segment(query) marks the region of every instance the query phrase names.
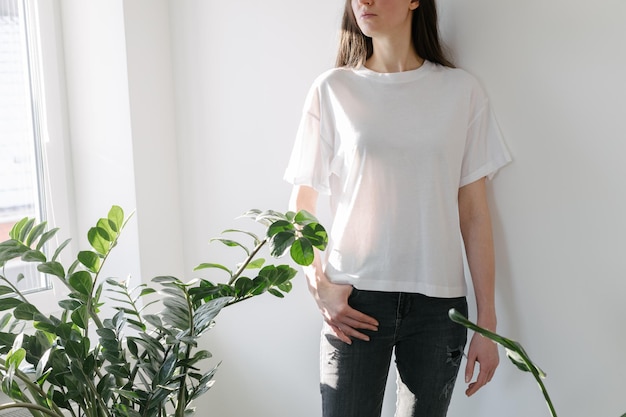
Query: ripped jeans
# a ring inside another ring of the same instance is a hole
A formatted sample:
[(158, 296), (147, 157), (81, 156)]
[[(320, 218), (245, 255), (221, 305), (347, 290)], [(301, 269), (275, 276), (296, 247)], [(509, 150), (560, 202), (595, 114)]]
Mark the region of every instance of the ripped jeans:
[(445, 417), (460, 366), (467, 337), (466, 329), (450, 320), (447, 313), (451, 307), (467, 316), (467, 302), (465, 297), (455, 298), (432, 298), (421, 294), (368, 291), (354, 289), (348, 303), (354, 308), (377, 319), (380, 327), (377, 332), (363, 331), (371, 337), (369, 342), (353, 339), (352, 345), (345, 344), (333, 335), (326, 323), (322, 331), (320, 356), (323, 417), (381, 417), (383, 399), (392, 353), (395, 349), (397, 376), (397, 392), (396, 417)]

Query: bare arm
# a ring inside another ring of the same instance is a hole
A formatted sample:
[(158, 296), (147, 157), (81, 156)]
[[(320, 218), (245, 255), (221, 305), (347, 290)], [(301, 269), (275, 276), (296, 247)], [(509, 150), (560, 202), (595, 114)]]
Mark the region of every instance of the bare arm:
[[(460, 226), (465, 244), (470, 271), (475, 292), (478, 313), (477, 324), (495, 332), (497, 323), (495, 307), (495, 267), (491, 220), (486, 195), (485, 178), (460, 188), (458, 197), (459, 203)], [(471, 341), (465, 373), (465, 380), (469, 385), (465, 395), (470, 396), (491, 380), (499, 361), (497, 347), (493, 342), (475, 333)], [(474, 374), (474, 368), (477, 361), (480, 365), (480, 371), (475, 381), (470, 383)]]
[[(320, 255), (317, 251), (312, 265), (304, 268), (309, 288), (325, 320), (338, 338), (348, 344), (352, 343), (351, 337), (367, 341), (369, 337), (358, 330), (360, 329), (377, 330), (378, 323), (375, 319), (356, 310), (348, 305), (348, 299), (352, 291), (352, 285), (340, 285), (331, 283), (325, 275), (323, 271)], [(318, 194), (313, 188), (305, 186), (295, 186), (290, 201), (290, 210), (296, 211), (303, 210), (315, 214)]]

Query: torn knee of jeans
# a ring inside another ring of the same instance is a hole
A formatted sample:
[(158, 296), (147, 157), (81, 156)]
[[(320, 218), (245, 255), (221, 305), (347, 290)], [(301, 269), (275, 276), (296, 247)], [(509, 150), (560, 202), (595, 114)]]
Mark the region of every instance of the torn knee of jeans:
[(463, 356), (463, 352), (464, 346), (459, 346), (459, 347), (451, 349), (450, 347), (447, 347), (447, 360), (446, 362), (450, 364), (454, 367), (459, 367)]

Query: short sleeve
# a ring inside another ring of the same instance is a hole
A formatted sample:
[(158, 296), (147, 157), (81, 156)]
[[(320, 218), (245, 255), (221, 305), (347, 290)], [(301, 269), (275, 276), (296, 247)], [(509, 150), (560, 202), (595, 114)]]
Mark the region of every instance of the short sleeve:
[(330, 165), (332, 158), (333, 147), (323, 133), (322, 122), (323, 124), (319, 93), (319, 89), (314, 85), (309, 92), (303, 110), (302, 116), (290, 158), (284, 176), (286, 181), (294, 185), (305, 185), (311, 187), (321, 194), (330, 194)]
[(489, 106), (486, 98), (482, 98), (482, 103), (476, 112), (468, 127), (465, 148), (461, 170), (460, 187), (467, 185), (483, 177), (492, 178), (498, 170), (510, 162), (511, 158), (504, 142), (496, 120)]

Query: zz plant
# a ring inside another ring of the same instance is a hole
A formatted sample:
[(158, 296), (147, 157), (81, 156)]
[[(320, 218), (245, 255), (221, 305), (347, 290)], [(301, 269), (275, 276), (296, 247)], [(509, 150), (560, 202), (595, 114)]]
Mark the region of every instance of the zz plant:
[[(100, 219), (87, 235), (91, 249), (79, 252), (71, 265), (65, 267), (58, 259), (70, 240), (63, 241), (50, 257), (45, 249), (59, 229), (47, 230), (47, 224), (26, 218), (17, 223), (10, 232), (10, 239), (0, 243), (0, 310), (6, 313), (0, 320), (0, 377), (3, 391), (16, 402), (0, 405), (0, 410), (18, 407), (26, 408), (36, 417), (50, 416), (95, 417), (147, 417), (184, 416), (193, 412), (192, 402), (211, 387), (217, 366), (203, 366), (211, 353), (199, 347), (201, 336), (212, 327), (215, 318), (223, 308), (265, 293), (281, 297), (292, 289), (291, 279), (298, 273), (292, 266), (267, 264), (259, 255), (261, 247), (268, 246), (271, 256), (279, 257), (289, 252), (292, 260), (301, 265), (312, 263), (315, 248), (323, 250), (327, 243), (327, 233), (312, 214), (253, 210), (243, 215), (265, 226), (265, 236), (260, 237), (249, 231), (228, 229), (215, 241), (244, 250), (245, 258), (234, 270), (217, 263), (203, 263), (195, 269), (218, 269), (228, 272), (228, 283), (216, 283), (202, 279), (185, 282), (173, 276), (160, 276), (152, 280), (159, 290), (145, 284), (130, 288), (128, 282), (102, 276), (102, 268), (113, 251), (128, 220), (120, 207), (113, 206), (106, 217)], [(46, 316), (12, 283), (21, 280), (23, 275), (11, 280), (5, 274), (7, 264), (16, 258), (36, 264), (39, 271), (49, 275), (68, 290), (67, 298), (59, 302), (59, 313)], [(224, 237), (225, 233), (252, 240), (251, 246)], [(105, 311), (114, 311), (105, 317)]]

